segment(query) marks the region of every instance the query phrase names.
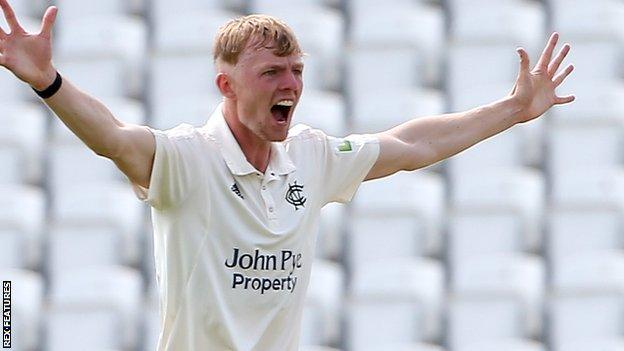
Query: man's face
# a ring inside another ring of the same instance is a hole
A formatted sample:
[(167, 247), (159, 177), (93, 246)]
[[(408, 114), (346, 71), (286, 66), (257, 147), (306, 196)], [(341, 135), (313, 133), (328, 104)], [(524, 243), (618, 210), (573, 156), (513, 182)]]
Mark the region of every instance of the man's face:
[(242, 124), (262, 140), (269, 141), (281, 141), (286, 138), (295, 108), (301, 95), (303, 87), (302, 77), (303, 65), (301, 55), (295, 54), (283, 57), (275, 55), (273, 49), (264, 47), (258, 48), (250, 44), (241, 54), (232, 74), (231, 85), (234, 92), (239, 119)]

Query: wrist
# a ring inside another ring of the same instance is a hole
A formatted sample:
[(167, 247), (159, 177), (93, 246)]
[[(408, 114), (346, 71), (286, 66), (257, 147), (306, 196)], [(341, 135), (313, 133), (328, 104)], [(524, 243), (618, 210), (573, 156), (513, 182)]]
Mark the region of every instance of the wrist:
[(510, 96), (503, 99), (502, 102), (505, 105), (506, 109), (511, 116), (515, 124), (524, 122), (526, 119), (526, 110), (525, 105), (521, 100), (514, 96)]
[(51, 67), (45, 71), (42, 75), (41, 78), (34, 82), (30, 84), (32, 88), (36, 89), (34, 90), (42, 91), (52, 85), (56, 78), (57, 72), (53, 67)]

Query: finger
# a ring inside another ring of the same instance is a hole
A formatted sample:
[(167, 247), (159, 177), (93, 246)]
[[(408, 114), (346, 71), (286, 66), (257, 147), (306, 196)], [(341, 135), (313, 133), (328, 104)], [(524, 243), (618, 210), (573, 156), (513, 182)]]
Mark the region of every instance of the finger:
[(570, 50), (570, 46), (569, 44), (565, 44), (561, 49), (553, 62), (549, 65), (548, 69), (548, 73), (550, 77), (553, 77), (554, 75), (558, 70), (560, 65), (569, 52)]
[(540, 70), (546, 71), (549, 63), (550, 63), (553, 51), (555, 47), (558, 40), (559, 34), (555, 31), (551, 36), (548, 43), (544, 49), (536, 66)]
[(4, 30), (5, 29), (0, 28), (0, 40), (4, 40), (8, 35)]
[(520, 74), (528, 73), (529, 71), (529, 58), (527, 52), (523, 49), (525, 48), (517, 48), (516, 51), (520, 57)]
[(4, 55), (0, 55), (0, 66), (4, 66), (3, 67), (5, 66), (5, 57)]
[(0, 7), (2, 10), (4, 14), (6, 20), (12, 32), (23, 31), (17, 20), (17, 19), (13, 10), (8, 3), (7, 0), (0, 0)]
[(573, 71), (574, 67), (571, 63), (566, 69), (558, 74), (553, 81), (555, 87), (559, 86), (572, 71)]
[(575, 96), (573, 95), (567, 95), (569, 96), (561, 97), (555, 97), (555, 104), (562, 104), (569, 103), (575, 100)]
[(49, 38), (51, 35), (52, 28), (54, 24), (58, 10), (56, 6), (50, 6), (46, 11), (44, 15), (42, 20), (42, 24), (40, 34), (44, 37)]

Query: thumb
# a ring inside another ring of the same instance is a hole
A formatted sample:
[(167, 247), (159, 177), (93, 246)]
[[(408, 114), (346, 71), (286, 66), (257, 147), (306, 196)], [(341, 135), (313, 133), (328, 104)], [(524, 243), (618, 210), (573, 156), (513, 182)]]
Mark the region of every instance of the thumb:
[(524, 74), (529, 72), (529, 58), (527, 52), (522, 48), (520, 47), (516, 49), (516, 51), (520, 57), (520, 74)]
[(50, 6), (46, 11), (44, 15), (42, 20), (42, 24), (40, 34), (48, 39), (51, 35), (52, 28), (54, 24), (58, 10), (58, 8), (54, 6)]

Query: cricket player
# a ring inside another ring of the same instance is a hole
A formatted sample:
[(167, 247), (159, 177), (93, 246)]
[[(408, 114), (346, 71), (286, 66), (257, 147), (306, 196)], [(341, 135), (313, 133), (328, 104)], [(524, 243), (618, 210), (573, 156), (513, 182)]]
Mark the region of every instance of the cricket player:
[(463, 112), (416, 118), (381, 133), (334, 137), (304, 125), (291, 126), (303, 87), (303, 53), (292, 30), (282, 21), (266, 15), (251, 15), (231, 20), (219, 29), (214, 42), (215, 83), (224, 100), (201, 128), (185, 124), (164, 131), (120, 121), (98, 100), (82, 91), (55, 70), (51, 55), (51, 34), (58, 8), (50, 6), (44, 14), (40, 33), (26, 33), (6, 0), (0, 0), (10, 31), (0, 30), (0, 64), (31, 86), (55, 114), (96, 154), (111, 159), (131, 182), (137, 197), (150, 205), (154, 231), (155, 261), (162, 327), (157, 350), (194, 351), (206, 350), (269, 351), (297, 350), (304, 299), (314, 255), (315, 237), (321, 207), (330, 202), (349, 202), (362, 181), (389, 176), (399, 171), (411, 171), (436, 163), (513, 126), (537, 118), (554, 105), (571, 103), (575, 96), (557, 97), (555, 90), (573, 70), (572, 65), (557, 73), (570, 48), (567, 44), (552, 58), (559, 34), (553, 33), (535, 67), (531, 70), (527, 53), (519, 47), (519, 74), (510, 94), (492, 103)]

